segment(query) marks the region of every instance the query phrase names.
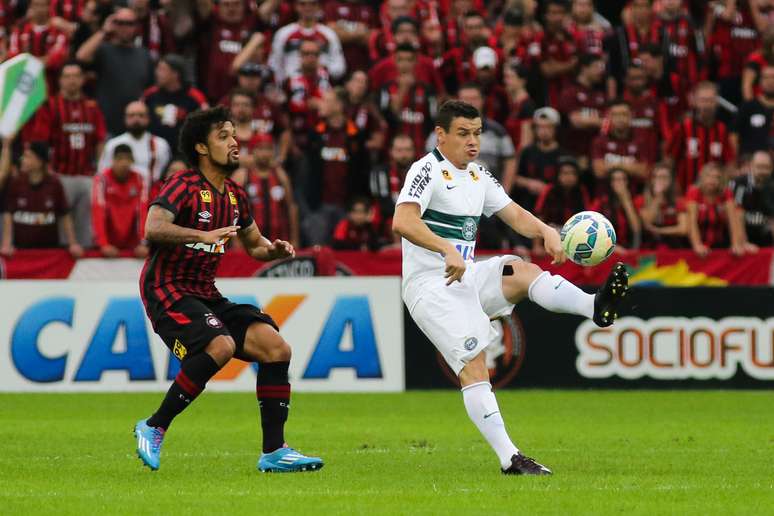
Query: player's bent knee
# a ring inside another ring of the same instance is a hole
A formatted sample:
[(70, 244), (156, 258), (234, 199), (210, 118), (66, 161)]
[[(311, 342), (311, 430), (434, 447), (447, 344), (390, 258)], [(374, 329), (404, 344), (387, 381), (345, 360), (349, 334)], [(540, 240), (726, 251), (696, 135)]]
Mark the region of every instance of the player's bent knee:
[(233, 357), (236, 350), (236, 346), (234, 340), (230, 336), (220, 335), (212, 340), (204, 350), (213, 358), (218, 365), (223, 365)]
[(459, 377), (461, 387), (465, 387), (471, 384), (489, 381), (489, 372), (486, 366), (485, 356), (483, 352), (482, 352), (466, 364), (460, 372)]
[(542, 268), (535, 264), (519, 260), (515, 260), (508, 263), (513, 269), (513, 275), (503, 276), (503, 293), (506, 299), (512, 303), (516, 303), (527, 297), (529, 288), (533, 281), (543, 272)]
[(251, 325), (248, 329), (245, 339), (245, 344), (244, 349), (251, 359), (261, 362), (289, 362), (292, 354), (291, 347), (277, 331), (272, 327), (262, 323)]

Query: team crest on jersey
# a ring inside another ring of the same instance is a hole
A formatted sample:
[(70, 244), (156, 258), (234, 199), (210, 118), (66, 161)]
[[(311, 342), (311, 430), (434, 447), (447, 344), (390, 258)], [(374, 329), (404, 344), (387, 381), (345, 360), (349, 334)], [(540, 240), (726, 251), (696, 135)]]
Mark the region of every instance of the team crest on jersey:
[(237, 199), (234, 193), (230, 191), (229, 190), (228, 194), (230, 202), (233, 205), (237, 205)]
[(208, 313), (204, 314), (205, 317), (205, 321), (207, 325), (213, 328), (220, 328), (224, 325), (223, 324), (213, 313)]
[(477, 346), (478, 342), (478, 341), (476, 337), (468, 337), (464, 342), (464, 346), (465, 350), (470, 351), (471, 351)]
[(469, 173), (471, 177), (474, 181), (479, 181), (479, 177), (477, 173), (473, 170), (469, 170)]
[(442, 170), (442, 175), (443, 179), (447, 181), (451, 181), (452, 179), (452, 177), (449, 171), (447, 170)]
[(208, 190), (200, 190), (200, 195), (202, 202), (206, 203), (210, 203), (212, 198), (212, 193)]
[(464, 239), (468, 241), (472, 241), (476, 238), (477, 230), (477, 222), (472, 218), (468, 217), (465, 220), (461, 229), (462, 235)]
[(183, 360), (187, 353), (187, 349), (181, 342), (179, 339), (175, 339), (172, 351), (173, 353), (178, 359)]

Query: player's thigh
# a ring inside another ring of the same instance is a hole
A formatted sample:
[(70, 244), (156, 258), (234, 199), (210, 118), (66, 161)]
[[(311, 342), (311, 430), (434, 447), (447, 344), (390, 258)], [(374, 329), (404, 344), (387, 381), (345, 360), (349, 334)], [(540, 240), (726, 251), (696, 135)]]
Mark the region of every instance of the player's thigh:
[(234, 354), (235, 346), (227, 327), (223, 323), (202, 300), (191, 296), (186, 296), (176, 302), (159, 317), (154, 323), (154, 328), (165, 344), (179, 360), (183, 361), (190, 357), (206, 350), (220, 364), (224, 363)]
[[(532, 268), (540, 269), (532, 264), (525, 262), (519, 257), (512, 255), (504, 255), (474, 262), (470, 267), (471, 277), (475, 283), (484, 312), (492, 319), (507, 316), (513, 311), (514, 305), (526, 296), (526, 291), (533, 278)], [(507, 272), (503, 271), (507, 268)]]
[(503, 267), (508, 267), (508, 273), (504, 274), (501, 266), (498, 282), (501, 286), (500, 290), (503, 298), (512, 305), (515, 304), (528, 297), (529, 292), (529, 288), (534, 281), (543, 271), (540, 267), (533, 263), (526, 262), (517, 257), (509, 256), (503, 262)]
[(418, 300), (409, 304), (412, 317), (417, 325), (439, 351), (457, 376), (465, 365), (482, 351), (490, 342), (490, 321), (482, 308), (473, 282), (464, 278), (462, 284), (456, 282), (447, 287), (443, 280), (435, 284), (426, 286)]
[(290, 360), (290, 347), (279, 333), (278, 325), (270, 316), (251, 304), (237, 304), (224, 299), (212, 306), (216, 314), (220, 317), (232, 336), (236, 346), (235, 357), (248, 361), (266, 362), (285, 361)]

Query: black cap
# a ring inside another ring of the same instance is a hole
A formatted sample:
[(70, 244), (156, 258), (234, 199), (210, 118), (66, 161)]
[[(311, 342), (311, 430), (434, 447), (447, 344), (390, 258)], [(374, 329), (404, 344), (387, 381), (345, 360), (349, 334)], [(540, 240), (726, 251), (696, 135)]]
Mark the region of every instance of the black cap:
[(35, 154), (39, 159), (45, 163), (49, 162), (49, 146), (47, 142), (43, 141), (32, 141), (27, 144), (26, 148)]
[(173, 69), (179, 76), (181, 81), (184, 81), (186, 76), (186, 63), (185, 59), (181, 56), (177, 54), (167, 54), (160, 59)]

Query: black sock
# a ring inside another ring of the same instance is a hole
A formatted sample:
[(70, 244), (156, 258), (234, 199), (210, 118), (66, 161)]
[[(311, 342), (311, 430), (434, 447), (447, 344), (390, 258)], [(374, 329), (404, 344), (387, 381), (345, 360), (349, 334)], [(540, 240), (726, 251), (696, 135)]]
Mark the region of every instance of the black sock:
[(189, 358), (182, 363), (180, 370), (157, 411), (148, 420), (147, 425), (167, 429), (173, 419), (187, 407), (204, 389), (207, 382), (220, 368), (208, 353), (202, 352)]
[(284, 425), (287, 420), (289, 409), (290, 387), (288, 380), (288, 374), (289, 362), (260, 363), (257, 381), (256, 394), (259, 403), (263, 436), (263, 452), (268, 453), (276, 450), (285, 444), (284, 435)]

